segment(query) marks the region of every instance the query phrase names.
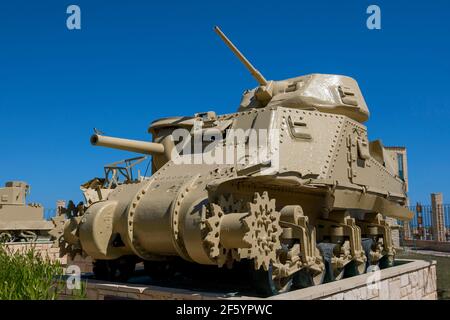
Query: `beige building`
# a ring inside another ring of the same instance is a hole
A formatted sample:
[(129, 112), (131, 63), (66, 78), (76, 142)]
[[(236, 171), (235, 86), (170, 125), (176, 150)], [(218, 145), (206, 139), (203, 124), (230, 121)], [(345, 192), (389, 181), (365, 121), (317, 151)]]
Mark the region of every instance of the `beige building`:
[[(406, 147), (384, 147), (388, 152), (388, 157), (391, 161), (390, 165), (393, 167), (394, 171), (398, 173), (399, 178), (405, 182), (405, 191), (408, 192), (408, 179), (407, 156)], [(392, 235), (394, 244), (396, 247), (400, 247), (400, 234), (399, 230), (393, 230)], [(412, 238), (410, 228), (408, 223), (404, 223), (403, 236), (408, 239)], [(398, 225), (397, 219), (392, 218), (386, 218), (386, 220), (390, 221), (391, 225)], [(409, 198), (407, 201), (407, 206), (409, 206)]]

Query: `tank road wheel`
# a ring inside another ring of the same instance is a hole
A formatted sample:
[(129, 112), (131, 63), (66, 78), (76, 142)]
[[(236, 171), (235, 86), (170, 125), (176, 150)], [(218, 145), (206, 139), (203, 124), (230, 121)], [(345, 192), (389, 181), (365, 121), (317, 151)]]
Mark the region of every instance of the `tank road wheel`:
[(395, 250), (392, 240), (392, 230), (389, 224), (382, 215), (379, 213), (367, 219), (359, 222), (364, 233), (367, 238), (363, 238), (363, 242), (364, 250), (368, 259), (368, 264), (371, 265), (377, 266), (381, 269), (394, 266)]
[[(252, 270), (252, 279), (253, 285), (257, 292), (265, 296), (269, 296), (276, 295), (282, 293), (287, 292), (291, 289), (293, 282), (293, 276), (283, 277), (277, 277), (275, 274), (273, 264), (271, 263), (267, 271), (262, 267), (258, 270)], [(250, 267), (253, 268), (253, 266)]]
[(35, 232), (28, 230), (23, 230), (25, 231), (21, 231), (19, 236), (22, 241), (22, 239), (26, 242), (36, 242), (38, 238), (38, 236)]
[(330, 281), (335, 281), (342, 280), (344, 277), (345, 271), (345, 267), (343, 268), (331, 268), (333, 269), (331, 274), (330, 275)]
[(133, 276), (135, 271), (137, 260), (135, 256), (125, 256), (118, 259), (117, 266), (118, 271), (117, 280), (120, 281), (126, 281)]
[(284, 245), (289, 244), (283, 259), (281, 261), (285, 268), (285, 273), (293, 274), (293, 288), (298, 289), (318, 285), (324, 282), (325, 274), (325, 265), (323, 255), (317, 245), (316, 236), (316, 228), (309, 225), (309, 217), (304, 215), (302, 207), (298, 205), (287, 205), (280, 210), (281, 216), (280, 223), (283, 228), (282, 242)]
[(370, 239), (371, 246), (369, 251), (368, 249), (368, 266), (372, 265), (373, 266), (377, 266), (382, 269), (394, 266), (394, 254), (390, 253), (390, 254), (385, 252), (390, 252), (385, 249), (382, 236), (377, 239)]
[(325, 270), (321, 271), (322, 272), (310, 270), (305, 268), (303, 268), (294, 275), (293, 282), (293, 287), (300, 289), (318, 285), (323, 284), (325, 280), (325, 276), (326, 274)]
[(94, 261), (93, 266), (93, 271), (96, 279), (107, 281), (127, 281), (133, 274), (135, 270), (136, 262), (136, 258), (133, 256), (125, 256), (118, 259), (112, 260), (98, 260)]
[(379, 260), (378, 265), (380, 269), (384, 269), (386, 268), (393, 267), (394, 265), (395, 260), (393, 255), (385, 255)]
[(390, 251), (388, 246), (387, 246), (383, 237), (379, 237), (380, 249), (380, 253), (383, 256), (379, 259), (377, 264), (380, 269), (384, 269), (386, 268), (393, 267), (394, 265), (394, 254), (395, 252), (392, 248)]
[(14, 240), (14, 238), (12, 234), (8, 232), (1, 232), (0, 235), (0, 243), (4, 243), (13, 242)]
[(366, 272), (367, 266), (367, 262), (365, 261), (362, 263), (353, 260), (344, 267), (344, 277), (346, 278), (363, 274)]
[(114, 262), (116, 262), (113, 260), (95, 260), (93, 263), (93, 272), (96, 279), (100, 280), (109, 281), (113, 281), (113, 279), (116, 273), (116, 267)]
[(345, 271), (345, 264), (341, 261), (344, 260), (341, 256), (341, 252), (344, 251), (344, 257), (347, 253), (348, 249), (346, 246), (342, 246), (336, 243), (329, 243), (323, 242), (318, 244), (318, 246), (324, 257), (325, 267), (326, 273), (324, 282), (328, 282), (337, 281), (343, 279)]
[(176, 271), (175, 266), (165, 261), (144, 261), (144, 268), (146, 275), (150, 277), (153, 280), (158, 281), (163, 280), (167, 280), (171, 278), (175, 275)]

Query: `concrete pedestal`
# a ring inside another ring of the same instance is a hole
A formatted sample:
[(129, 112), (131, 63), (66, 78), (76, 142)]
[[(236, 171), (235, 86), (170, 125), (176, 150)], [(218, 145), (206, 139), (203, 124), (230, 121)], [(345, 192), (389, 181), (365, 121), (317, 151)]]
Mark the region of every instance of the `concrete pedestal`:
[[(268, 298), (265, 300), (390, 300), (424, 299), (433, 300), (437, 299), (436, 262), (428, 262), (421, 260), (397, 260), (397, 265), (391, 268), (313, 287), (293, 291)], [(97, 300), (123, 299), (144, 300), (160, 299), (189, 300), (210, 300), (263, 299), (258, 297), (225, 293), (216, 293), (150, 285), (111, 283), (91, 280), (87, 280), (87, 298)], [(71, 294), (70, 289), (60, 298), (68, 298)]]

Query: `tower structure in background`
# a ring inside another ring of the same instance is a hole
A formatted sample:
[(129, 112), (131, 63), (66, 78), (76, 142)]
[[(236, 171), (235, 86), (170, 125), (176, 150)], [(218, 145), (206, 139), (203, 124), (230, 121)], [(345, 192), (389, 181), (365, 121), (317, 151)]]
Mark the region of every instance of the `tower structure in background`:
[(443, 197), (442, 193), (431, 193), (432, 215), (432, 228), (433, 240), (437, 241), (442, 242), (446, 241), (445, 227), (445, 223), (443, 203)]

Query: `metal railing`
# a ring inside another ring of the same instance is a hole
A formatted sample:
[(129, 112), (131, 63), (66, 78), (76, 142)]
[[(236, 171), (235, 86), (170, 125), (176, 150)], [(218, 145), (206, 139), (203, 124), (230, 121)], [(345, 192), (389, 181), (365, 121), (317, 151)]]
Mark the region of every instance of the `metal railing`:
[[(410, 231), (410, 238), (418, 240), (435, 240), (433, 234), (433, 209), (431, 205), (421, 205), (419, 204), (414, 206), (410, 206), (409, 209), (414, 212), (414, 216), (412, 220), (408, 222)], [(445, 204), (437, 206), (437, 210), (442, 210), (444, 218), (444, 224), (446, 239), (448, 241), (450, 241), (450, 204)], [(400, 224), (404, 226), (404, 222)]]

